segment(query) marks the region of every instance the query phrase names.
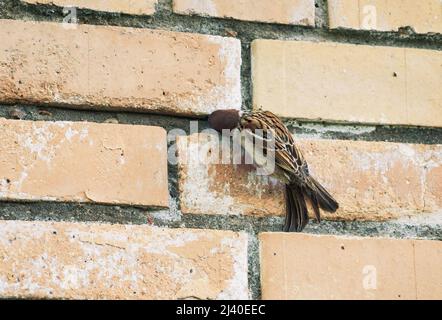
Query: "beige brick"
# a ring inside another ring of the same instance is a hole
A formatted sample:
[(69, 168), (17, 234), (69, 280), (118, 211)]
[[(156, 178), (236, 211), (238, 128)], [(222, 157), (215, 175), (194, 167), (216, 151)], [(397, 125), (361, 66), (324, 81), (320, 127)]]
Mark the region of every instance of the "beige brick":
[[(442, 171), (442, 145), (422, 145), (395, 143), (309, 139), (298, 139), (297, 143), (309, 164), (310, 171), (334, 196), (341, 206), (335, 214), (324, 213), (325, 219), (338, 220), (384, 220), (411, 217), (417, 217), (442, 211), (442, 187), (440, 178)], [(196, 214), (249, 215), (261, 216), (276, 215), (283, 215), (285, 211), (284, 192), (283, 185), (268, 176), (257, 176), (253, 167), (248, 165), (223, 164), (214, 157), (218, 152), (218, 139), (209, 140), (206, 134), (178, 138), (180, 204), (183, 212)]]
[(241, 57), (239, 40), (231, 38), (154, 30), (104, 26), (78, 25), (76, 29), (65, 29), (63, 24), (40, 22), (26, 22), (0, 19), (0, 101), (10, 103), (33, 103), (103, 110), (123, 110), (128, 111), (173, 113), (186, 115), (207, 114), (216, 109), (231, 108), (240, 108), (241, 103), (240, 82), (240, 71)]
[(357, 1), (337, 0), (329, 0), (328, 4), (329, 20), (330, 28), (339, 28), (360, 29), (386, 31), (396, 31), (400, 28), (410, 26), (418, 33), (442, 33), (442, 2), (439, 0), (391, 0), (387, 1), (383, 0), (361, 0)]
[(314, 0), (281, 0), (276, 2), (269, 0), (254, 1), (252, 0), (230, 1), (226, 0), (174, 0), (173, 5), (174, 12), (181, 14), (193, 14), (224, 18), (232, 18), (240, 20), (299, 25), (315, 26), (315, 7)]
[(179, 229), (164, 229), (148, 226), (42, 222), (1, 221), (0, 226), (0, 297), (75, 299), (182, 299), (189, 298), (212, 299), (248, 299), (247, 260), (247, 238), (245, 234), (226, 231)]
[(0, 200), (35, 200), (72, 201), (168, 207), (167, 150), (165, 129), (158, 127), (89, 123), (83, 122), (38, 122), (15, 120), (0, 119)]
[(138, 15), (152, 15), (155, 11), (155, 6), (158, 0), (128, 0), (124, 1), (118, 0), (96, 0), (92, 1), (88, 0), (21, 0), (27, 3), (34, 4), (49, 4), (64, 7), (74, 7), (90, 9), (99, 11), (112, 12), (131, 14)]
[(405, 55), (406, 69), (406, 89), (408, 121), (411, 124), (420, 124), (430, 126), (442, 126), (442, 51), (433, 51), (413, 49), (406, 49)]
[(433, 299), (442, 300), (442, 241), (415, 241), (414, 244), (415, 266), (416, 274), (416, 284), (417, 296), (422, 299)]
[(344, 44), (297, 41), (257, 40), (252, 43), (253, 105), (272, 111), (281, 116), (286, 117), (316, 120), (342, 121), (360, 123), (401, 124), (408, 125), (442, 126), (442, 52), (419, 49)]
[(428, 299), (442, 299), (440, 264), (442, 254), (442, 241), (399, 240), (378, 238), (362, 238), (280, 233), (264, 233), (260, 235), (262, 299)]

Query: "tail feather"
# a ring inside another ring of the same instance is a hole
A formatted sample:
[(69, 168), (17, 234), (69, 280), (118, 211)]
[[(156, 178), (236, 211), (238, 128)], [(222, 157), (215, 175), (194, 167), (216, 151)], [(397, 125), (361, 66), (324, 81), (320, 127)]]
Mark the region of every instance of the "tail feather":
[(284, 232), (289, 232), (289, 230), (292, 218), (293, 218), (292, 210), (295, 210), (293, 200), (290, 189), (289, 185), (286, 185), (285, 192), (286, 210), (285, 223), (283, 229)]
[(306, 204), (306, 200), (309, 200), (313, 208), (317, 221), (321, 222), (320, 209), (330, 212), (335, 212), (339, 206), (337, 202), (320, 183), (313, 178), (309, 177), (311, 183), (307, 186), (302, 187), (295, 184), (286, 184), (286, 218), (284, 228), (284, 232), (299, 232), (303, 230), (309, 220), (308, 212)]
[(315, 193), (311, 193), (310, 198), (310, 202), (313, 208), (317, 222), (321, 222), (320, 211), (320, 205), (316, 194)]
[[(312, 177), (310, 176), (309, 178), (313, 185), (312, 192), (312, 198), (314, 197), (316, 198), (320, 208), (324, 210), (332, 213), (336, 211), (339, 207), (338, 203), (322, 185), (316, 180)], [(312, 203), (314, 202), (316, 201), (312, 201)]]
[(286, 218), (284, 228), (283, 230), (286, 232), (301, 232), (308, 222), (309, 219), (304, 194), (301, 188), (295, 185), (286, 185)]

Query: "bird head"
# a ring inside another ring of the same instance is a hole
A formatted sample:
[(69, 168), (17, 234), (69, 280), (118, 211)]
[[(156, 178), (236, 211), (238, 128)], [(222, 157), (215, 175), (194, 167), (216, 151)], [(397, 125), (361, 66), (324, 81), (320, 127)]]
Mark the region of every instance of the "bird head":
[(239, 110), (233, 109), (228, 109), (226, 110), (217, 110), (211, 113), (208, 118), (209, 126), (219, 132), (220, 132), (224, 129), (232, 130), (236, 128), (240, 125), (240, 119), (241, 119)]

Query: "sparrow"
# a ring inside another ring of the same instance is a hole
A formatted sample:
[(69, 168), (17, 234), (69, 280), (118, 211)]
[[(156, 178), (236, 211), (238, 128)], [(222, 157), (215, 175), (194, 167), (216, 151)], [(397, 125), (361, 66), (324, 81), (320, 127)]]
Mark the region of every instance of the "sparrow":
[(263, 140), (262, 147), (264, 155), (270, 152), (274, 152), (275, 168), (271, 175), (285, 184), (286, 217), (283, 231), (288, 232), (298, 232), (302, 231), (309, 221), (308, 211), (306, 201), (309, 201), (313, 209), (317, 221), (321, 222), (320, 209), (330, 212), (335, 212), (339, 207), (338, 203), (322, 185), (310, 174), (308, 165), (301, 151), (296, 145), (293, 136), (288, 129), (283, 123), (280, 118), (271, 112), (267, 111), (260, 111), (242, 112), (232, 109), (230, 110), (217, 110), (210, 114), (208, 121), (211, 128), (220, 132), (224, 129), (232, 130), (237, 129), (250, 136), (254, 137), (255, 141), (259, 139)]

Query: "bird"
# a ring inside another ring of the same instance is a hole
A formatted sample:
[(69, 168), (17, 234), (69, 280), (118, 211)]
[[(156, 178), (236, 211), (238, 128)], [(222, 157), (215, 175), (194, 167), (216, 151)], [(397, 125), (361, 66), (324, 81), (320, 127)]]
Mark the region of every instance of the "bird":
[[(248, 134), (256, 139), (262, 139), (263, 153), (267, 155), (269, 151), (274, 151), (275, 169), (271, 175), (285, 184), (286, 215), (283, 232), (302, 232), (309, 220), (307, 205), (306, 201), (309, 201), (314, 212), (317, 221), (321, 222), (320, 209), (333, 213), (338, 209), (339, 204), (327, 190), (310, 174), (308, 165), (300, 149), (296, 146), (294, 138), (281, 119), (272, 112), (259, 110), (241, 112), (235, 109), (228, 109), (224, 110), (216, 110), (209, 115), (208, 121), (211, 128), (219, 132), (224, 129), (233, 130), (238, 129), (242, 133)], [(272, 142), (270, 150), (270, 144), (268, 138)]]

